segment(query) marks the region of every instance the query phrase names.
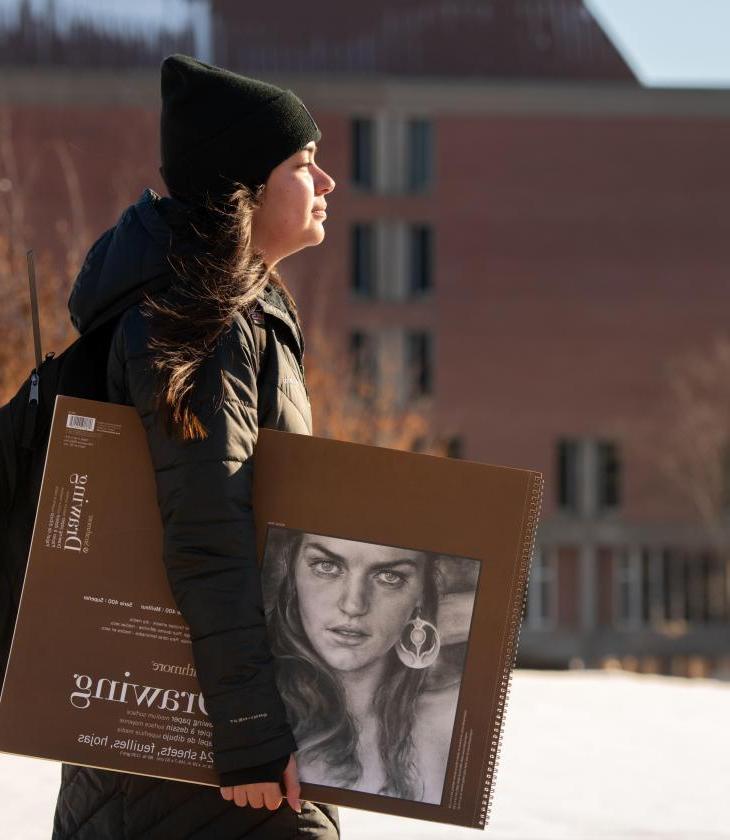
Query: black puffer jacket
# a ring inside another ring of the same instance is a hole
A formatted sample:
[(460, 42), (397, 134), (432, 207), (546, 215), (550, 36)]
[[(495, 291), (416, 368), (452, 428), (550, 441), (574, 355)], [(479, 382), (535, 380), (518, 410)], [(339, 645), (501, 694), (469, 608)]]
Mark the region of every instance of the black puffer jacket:
[[(147, 432), (164, 530), (164, 561), (174, 598), (190, 629), (198, 677), (213, 727), (214, 762), (224, 784), (278, 779), (296, 745), (275, 682), (263, 611), (251, 503), (253, 450), (259, 425), (311, 435), (311, 412), (302, 369), (303, 340), (298, 323), (274, 288), (269, 287), (259, 300), (266, 332), (266, 349), (257, 381), (259, 344), (248, 316), (236, 316), (231, 329), (219, 342), (201, 370), (195, 408), (209, 435), (202, 441), (178, 443), (164, 434), (153, 406), (154, 383), (147, 346), (148, 331), (137, 304), (128, 308), (116, 328), (108, 361), (107, 386), (110, 401), (136, 406)], [(338, 838), (336, 809), (304, 802), (301, 816), (284, 804), (276, 811), (240, 807), (221, 798), (219, 789), (63, 764), (53, 839), (231, 840), (235, 838)], [(124, 296), (160, 283), (170, 273), (166, 257), (170, 232), (164, 219), (167, 200), (148, 189), (93, 246), (74, 285), (69, 304), (72, 320), (80, 333)]]

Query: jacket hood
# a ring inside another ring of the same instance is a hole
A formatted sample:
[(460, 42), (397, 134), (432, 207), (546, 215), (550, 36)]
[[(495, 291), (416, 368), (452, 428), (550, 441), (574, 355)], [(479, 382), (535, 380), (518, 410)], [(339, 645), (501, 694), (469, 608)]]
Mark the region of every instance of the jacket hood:
[[(140, 301), (145, 293), (161, 290), (173, 281), (173, 272), (167, 259), (171, 238), (171, 230), (164, 217), (167, 210), (175, 203), (175, 199), (160, 196), (153, 190), (147, 187), (135, 204), (129, 206), (121, 215), (115, 226), (104, 232), (89, 250), (71, 291), (68, 306), (72, 323), (81, 334), (92, 326)], [(304, 341), (300, 328), (278, 291), (269, 283), (258, 299), (262, 309), (287, 324), (303, 353)]]
[(116, 307), (136, 303), (150, 287), (162, 288), (172, 280), (172, 273), (166, 257), (170, 241), (170, 229), (160, 212), (161, 206), (173, 199), (161, 197), (151, 189), (146, 189), (136, 203), (128, 207), (121, 215), (115, 226), (103, 233), (90, 249), (74, 283), (68, 303), (72, 323), (80, 333), (84, 333), (90, 325)]

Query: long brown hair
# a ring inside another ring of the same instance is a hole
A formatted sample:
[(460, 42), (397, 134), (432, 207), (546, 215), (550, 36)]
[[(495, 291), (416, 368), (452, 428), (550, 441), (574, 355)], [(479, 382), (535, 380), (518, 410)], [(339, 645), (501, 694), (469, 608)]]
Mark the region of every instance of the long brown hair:
[(230, 194), (221, 198), (193, 203), (176, 199), (161, 202), (160, 207), (171, 231), (168, 260), (175, 278), (165, 294), (154, 297), (146, 295), (140, 311), (148, 321), (150, 335), (148, 346), (153, 352), (152, 367), (158, 378), (157, 406), (168, 434), (183, 441), (207, 438), (207, 430), (192, 408), (198, 372), (220, 338), (230, 327), (237, 312), (246, 312), (269, 283), (277, 288), (291, 312), (296, 318), (296, 304), (276, 269), (267, 267), (260, 253), (254, 250), (252, 243), (252, 223), (254, 212), (263, 198), (264, 184), (254, 189), (235, 183)]

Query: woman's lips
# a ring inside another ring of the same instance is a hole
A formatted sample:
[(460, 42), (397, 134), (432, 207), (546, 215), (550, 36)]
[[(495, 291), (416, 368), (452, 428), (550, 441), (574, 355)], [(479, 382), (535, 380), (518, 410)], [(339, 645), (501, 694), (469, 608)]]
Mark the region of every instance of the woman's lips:
[(324, 218), (328, 217), (326, 211), (320, 210), (315, 210), (311, 212), (315, 215), (320, 218)]
[(369, 638), (370, 634), (365, 632), (343, 627), (336, 627), (332, 628), (327, 628), (327, 632), (331, 634), (335, 643), (347, 646), (355, 646), (361, 644)]

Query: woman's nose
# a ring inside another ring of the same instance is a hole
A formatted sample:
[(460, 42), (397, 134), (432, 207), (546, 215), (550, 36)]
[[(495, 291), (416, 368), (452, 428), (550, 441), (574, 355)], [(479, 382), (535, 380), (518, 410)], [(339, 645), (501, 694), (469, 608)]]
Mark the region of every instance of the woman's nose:
[(367, 613), (369, 608), (369, 600), (365, 580), (354, 577), (350, 577), (343, 582), (343, 585), (338, 604), (339, 609), (348, 616), (358, 616)]
[(318, 185), (318, 194), (327, 194), (333, 191), (336, 184), (333, 178), (323, 170), (320, 170), (320, 181)]

